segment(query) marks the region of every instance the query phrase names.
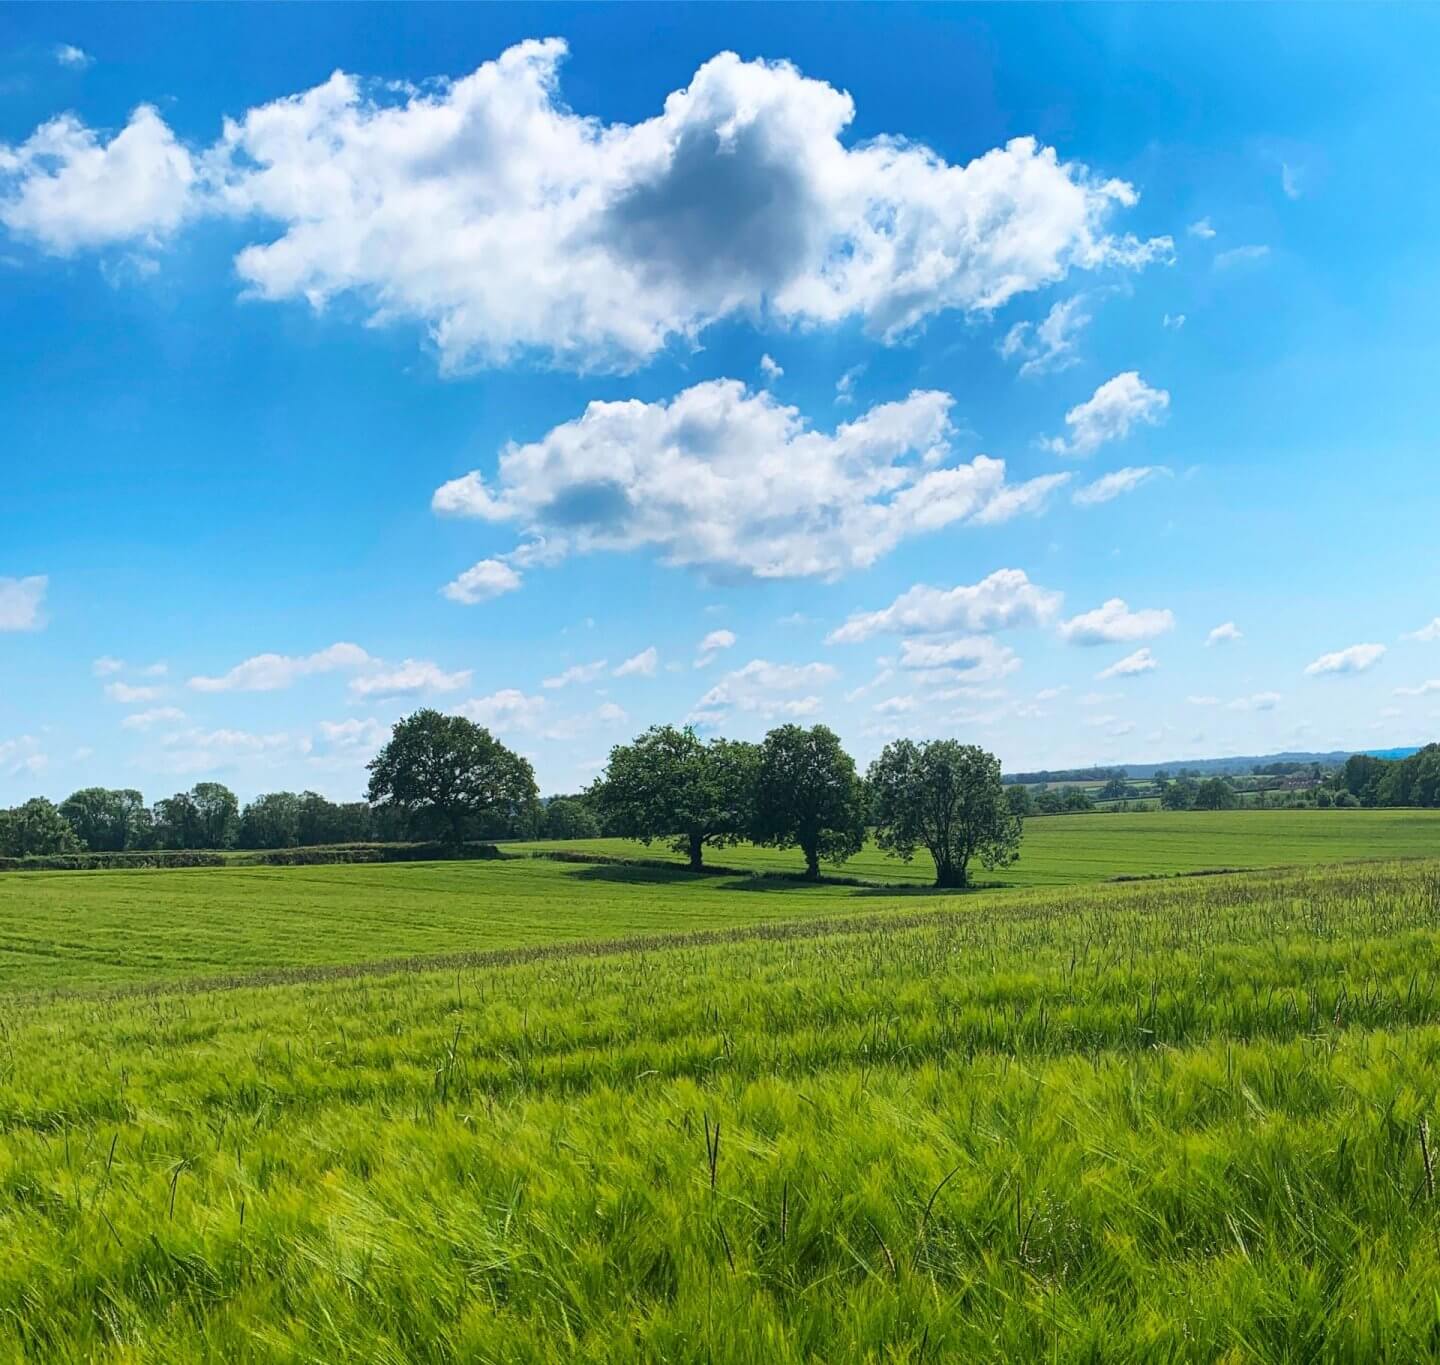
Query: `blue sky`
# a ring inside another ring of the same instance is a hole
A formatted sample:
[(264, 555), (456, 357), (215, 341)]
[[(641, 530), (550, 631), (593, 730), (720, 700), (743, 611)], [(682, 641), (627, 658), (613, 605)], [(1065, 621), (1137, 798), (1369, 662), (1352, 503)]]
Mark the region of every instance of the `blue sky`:
[(864, 762), (893, 735), (952, 735), (994, 748), (1008, 768), (1425, 742), (1440, 721), (1440, 581), (1434, 568), (1437, 415), (1437, 13), (1423, 8), (385, 7), (31, 7), (0, 9), (0, 802), (102, 782), (160, 795), (214, 776), (246, 795), (286, 786), (354, 797), (387, 724), (422, 703), (471, 714), (534, 760), (543, 791), (571, 790), (594, 777), (611, 745), (660, 720), (751, 738), (785, 719), (825, 720)]

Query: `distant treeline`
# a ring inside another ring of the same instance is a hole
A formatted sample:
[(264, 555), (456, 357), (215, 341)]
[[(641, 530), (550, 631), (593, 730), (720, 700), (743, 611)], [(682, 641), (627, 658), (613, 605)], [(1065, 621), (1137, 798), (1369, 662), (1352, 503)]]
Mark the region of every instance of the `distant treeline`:
[(1403, 758), (1389, 759), (1363, 754), (1352, 755), (1343, 765), (1332, 782), (1338, 793), (1365, 807), (1440, 807), (1440, 744), (1430, 744)]

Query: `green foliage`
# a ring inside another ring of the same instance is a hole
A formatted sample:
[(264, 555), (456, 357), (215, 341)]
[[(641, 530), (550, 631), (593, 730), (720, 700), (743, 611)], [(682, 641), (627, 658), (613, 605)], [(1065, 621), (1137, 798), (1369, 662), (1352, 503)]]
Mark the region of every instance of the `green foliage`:
[(935, 863), (935, 884), (939, 887), (967, 887), (970, 859), (977, 858), (989, 869), (1009, 865), (1018, 857), (1022, 828), (1021, 819), (1011, 810), (1001, 779), (999, 759), (981, 748), (947, 740), (921, 742), (903, 739), (889, 743), (867, 771), (867, 783), (877, 846), (909, 862), (920, 845), (929, 851)]
[(1007, 784), (1005, 788), (1005, 796), (1011, 813), (1022, 818), (1032, 813), (1032, 801), (1028, 787), (1017, 784)]
[(543, 836), (548, 839), (568, 840), (597, 838), (601, 833), (600, 822), (587, 801), (576, 798), (556, 798), (545, 804)]
[(424, 708), (394, 725), (391, 738), (370, 764), (369, 801), (397, 807), (411, 816), (426, 812), (436, 816), (452, 844), (459, 845), (465, 841), (467, 820), (496, 816), (506, 821), (517, 819), (537, 806), (538, 795), (531, 765), (470, 720)]
[(1241, 803), (1232, 785), (1223, 778), (1213, 777), (1199, 782), (1195, 787), (1192, 803), (1195, 810), (1220, 810), (1233, 809)]
[(1389, 760), (1364, 754), (1352, 755), (1335, 776), (1337, 790), (1354, 798), (1357, 804), (1368, 807), (1386, 807), (1409, 806), (1432, 808), (1440, 806), (1440, 744), (1431, 744), (1405, 758)]
[(53, 803), (44, 798), (33, 798), (22, 805), (5, 812), (0, 820), (0, 856), (15, 858), (64, 854), (79, 851), (81, 844), (73, 828)]
[(590, 792), (608, 832), (638, 839), (647, 844), (658, 838), (674, 838), (674, 849), (685, 853), (693, 870), (702, 868), (704, 847), (720, 847), (745, 837), (750, 821), (758, 758), (755, 745), (720, 739), (702, 742), (691, 727), (680, 729), (669, 725), (653, 727), (630, 744), (612, 748), (606, 772)]
[(836, 734), (821, 724), (808, 730), (792, 724), (769, 731), (760, 748), (751, 836), (755, 843), (782, 848), (799, 846), (805, 857), (807, 877), (818, 878), (820, 860), (843, 862), (863, 848), (865, 833), (865, 796), (852, 758), (844, 751)]
[(93, 852), (118, 852), (148, 848), (153, 839), (153, 820), (140, 792), (132, 789), (114, 790), (96, 787), (83, 789), (71, 794), (59, 806), (60, 812), (73, 828), (84, 847)]

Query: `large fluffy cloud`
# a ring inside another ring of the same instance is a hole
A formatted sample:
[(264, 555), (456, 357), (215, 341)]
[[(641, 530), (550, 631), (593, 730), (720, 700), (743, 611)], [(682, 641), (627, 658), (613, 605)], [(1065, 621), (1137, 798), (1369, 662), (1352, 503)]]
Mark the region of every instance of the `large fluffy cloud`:
[(1362, 643), (1319, 656), (1304, 669), (1306, 675), (1313, 676), (1353, 674), (1366, 671), (1378, 663), (1387, 651), (1384, 645), (1376, 643)]
[(1060, 636), (1069, 644), (1087, 646), (1136, 641), (1153, 638), (1174, 628), (1174, 615), (1169, 609), (1146, 609), (1131, 611), (1124, 599), (1111, 598), (1097, 608), (1074, 617), (1060, 625)]
[(703, 64), (654, 117), (636, 124), (607, 123), (569, 110), (558, 90), (563, 40), (524, 41), (464, 77), (404, 89), (338, 72), (322, 85), (228, 119), (216, 144), (192, 156), (148, 106), (109, 142), (67, 115), (16, 148), (0, 147), (0, 217), (53, 251), (163, 235), (196, 211), (234, 213), (255, 224), (258, 239), (238, 254), (237, 270), (257, 296), (323, 304), (341, 295), (356, 296), (378, 320), (412, 319), (427, 327), (448, 367), (495, 363), (535, 348), (570, 364), (626, 368), (723, 317), (769, 315), (782, 324), (825, 324), (858, 317), (872, 334), (894, 338), (940, 310), (987, 311), (1084, 268), (1139, 266), (1172, 253), (1171, 239), (1115, 235), (1111, 219), (1138, 199), (1129, 183), (1097, 176), (1030, 138), (1017, 138), (960, 166), (898, 135), (848, 145), (841, 139), (856, 113), (849, 95), (788, 65), (720, 54)]
[(821, 699), (813, 690), (832, 683), (838, 675), (832, 666), (817, 662), (800, 665), (775, 663), (756, 658), (744, 666), (727, 674), (705, 694), (690, 715), (691, 720), (712, 723), (721, 720), (733, 710), (755, 713), (764, 718), (788, 717), (794, 719), (812, 715), (820, 709)]
[(1016, 626), (1045, 624), (1059, 608), (1063, 595), (1032, 583), (1023, 570), (1001, 568), (975, 584), (942, 589), (918, 583), (881, 610), (857, 613), (828, 637), (829, 643), (851, 643), (863, 641), (878, 633), (927, 634), (955, 631), (975, 633)]
[(200, 205), (195, 196), (197, 170), (191, 155), (178, 141), (154, 108), (144, 104), (135, 110), (126, 126), (106, 142), (69, 113), (40, 126), (27, 141), (13, 147), (0, 143), (0, 221), (12, 232), (58, 255), (118, 243), (154, 243), (177, 228)]
[(248, 658), (222, 675), (191, 677), (188, 684), (191, 689), (204, 692), (247, 691), (275, 691), (291, 687), (299, 678), (319, 673), (365, 668), (377, 662), (364, 649), (352, 643), (339, 642), (307, 656), (291, 656), (267, 653)]
[(514, 524), (557, 549), (566, 545), (578, 551), (653, 548), (671, 565), (694, 566), (728, 577), (832, 576), (872, 564), (908, 536), (962, 522), (992, 522), (1038, 508), (1063, 475), (1006, 484), (1004, 461), (983, 456), (948, 466), (951, 396), (920, 390), (903, 400), (879, 405), (829, 434), (808, 429), (798, 410), (733, 380), (716, 380), (686, 389), (668, 402), (593, 402), (580, 417), (556, 427), (538, 441), (505, 449), (493, 484), (476, 471), (443, 485), (432, 498), (436, 512)]

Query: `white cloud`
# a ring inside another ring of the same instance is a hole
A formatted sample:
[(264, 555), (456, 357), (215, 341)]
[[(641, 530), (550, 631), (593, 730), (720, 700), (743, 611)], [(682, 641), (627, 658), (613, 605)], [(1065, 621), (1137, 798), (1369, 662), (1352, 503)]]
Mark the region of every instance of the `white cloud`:
[(951, 396), (918, 390), (902, 401), (880, 404), (828, 434), (808, 429), (798, 410), (733, 380), (716, 380), (688, 388), (667, 402), (591, 402), (582, 416), (555, 428), (539, 441), (505, 449), (493, 486), (477, 470), (440, 487), (432, 500), (437, 513), (519, 523), (523, 531), (546, 537), (551, 554), (653, 547), (672, 566), (692, 566), (726, 578), (824, 576), (869, 566), (908, 537), (964, 522), (991, 522), (1039, 508), (1055, 477), (1007, 486), (1004, 461), (983, 456), (953, 466), (926, 468), (949, 454)]
[(842, 374), (835, 386), (835, 400), (837, 404), (845, 405), (853, 403), (856, 383), (867, 367), (863, 362), (851, 367)]
[(1228, 709), (1238, 711), (1270, 711), (1276, 709), (1282, 698), (1281, 694), (1274, 692), (1260, 692), (1247, 696), (1239, 697), (1228, 703)]
[(708, 633), (698, 647), (694, 667), (703, 668), (713, 662), (719, 652), (733, 647), (738, 637), (729, 629), (718, 629)]
[(1010, 328), (1000, 345), (1000, 354), (1007, 359), (1022, 358), (1019, 375), (1025, 377), (1064, 370), (1079, 362), (1078, 336), (1091, 321), (1091, 315), (1083, 310), (1084, 295), (1077, 295), (1055, 303), (1040, 323), (1019, 322)]
[(1127, 437), (1134, 426), (1142, 424), (1155, 425), (1162, 421), (1171, 399), (1167, 391), (1154, 389), (1145, 383), (1136, 371), (1129, 371), (1115, 376), (1098, 387), (1091, 398), (1069, 410), (1064, 418), (1070, 435), (1051, 438), (1043, 443), (1045, 448), (1061, 456), (1086, 457), (1106, 443)]
[(329, 747), (338, 750), (367, 750), (378, 749), (388, 737), (391, 728), (374, 717), (366, 718), (350, 718), (339, 722), (321, 721), (318, 726), (319, 733)]
[(649, 677), (654, 676), (658, 663), (658, 652), (653, 645), (625, 660), (614, 669), (613, 677), (639, 676)]
[(1134, 676), (1153, 671), (1159, 667), (1159, 663), (1148, 647), (1143, 647), (1095, 674), (1097, 680), (1104, 680), (1116, 677)]
[(1292, 165), (1287, 162), (1281, 161), (1281, 180), (1283, 192), (1287, 198), (1293, 201), (1302, 197), (1304, 176), (1302, 168)]
[(762, 354), (759, 364), (760, 369), (767, 383), (772, 383), (784, 376), (784, 369), (768, 354)]
[(607, 661), (603, 659), (588, 664), (574, 665), (566, 669), (557, 675), (543, 680), (542, 686), (548, 689), (559, 689), (574, 684), (583, 684), (591, 682), (603, 674), (607, 666)]
[(1321, 655), (1305, 668), (1305, 675), (1312, 676), (1335, 674), (1351, 674), (1366, 671), (1377, 663), (1387, 651), (1383, 644), (1365, 643)]
[(1220, 698), (1213, 695), (1190, 695), (1186, 697), (1187, 704), (1198, 706), (1216, 706), (1220, 705)]
[(290, 656), (268, 653), (250, 657), (221, 676), (198, 676), (190, 678), (188, 685), (193, 690), (205, 692), (248, 691), (273, 691), (288, 688), (301, 678), (314, 674), (363, 668), (377, 662), (359, 646), (349, 642), (339, 642), (308, 656)]
[(1017, 569), (998, 569), (977, 584), (944, 589), (917, 583), (881, 610), (855, 614), (826, 638), (828, 643), (858, 643), (878, 633), (933, 634), (954, 631), (974, 633), (1019, 626), (1046, 624), (1059, 610), (1063, 595), (1032, 583), (1024, 571)]
[(179, 227), (197, 207), (193, 195), (197, 174), (193, 160), (152, 106), (140, 105), (126, 126), (107, 142), (68, 113), (41, 126), (18, 147), (0, 143), (0, 221), (15, 235), (34, 241), (46, 251), (60, 255), (122, 243), (156, 243)]
[(900, 667), (920, 671), (922, 675), (918, 679), (922, 684), (943, 685), (950, 683), (974, 684), (997, 681), (1020, 668), (1022, 662), (1012, 649), (985, 635), (953, 638), (933, 637), (907, 638), (901, 643)]
[(1187, 231), (1190, 235), (1203, 240), (1213, 239), (1217, 234), (1209, 218), (1205, 217), (1189, 225)]
[(378, 672), (361, 675), (351, 680), (349, 690), (357, 697), (387, 697), (412, 696), (424, 693), (456, 691), (468, 685), (471, 678), (471, 669), (447, 672), (429, 660), (404, 659), (399, 665)]
[(543, 717), (547, 703), (543, 696), (526, 694), (516, 689), (503, 689), (487, 696), (471, 699), (456, 708), (456, 713), (490, 729), (507, 732), (523, 732), (533, 730)]
[(53, 53), (55, 60), (60, 66), (75, 70), (82, 70), (93, 64), (93, 58), (83, 48), (67, 43), (60, 43), (55, 46)]
[(466, 605), (474, 605), (518, 589), (522, 583), (522, 576), (509, 564), (500, 559), (490, 558), (478, 562), (443, 587), (442, 594), (451, 600)]
[(161, 736), (163, 751), (158, 765), (161, 770), (176, 775), (193, 775), (241, 765), (271, 767), (278, 761), (310, 750), (310, 742), (284, 733), (261, 734), (230, 728), (208, 730), (193, 727)]
[(179, 708), (172, 706), (163, 706), (129, 714), (120, 722), (123, 728), (146, 731), (157, 725), (178, 723), (187, 719), (186, 713)]
[(691, 715), (695, 720), (718, 720), (732, 709), (757, 714), (764, 718), (783, 716), (795, 718), (811, 715), (820, 708), (820, 698), (814, 695), (790, 696), (831, 683), (838, 675), (833, 667), (819, 662), (802, 665), (776, 664), (760, 658), (726, 675), (701, 698)]
[(0, 631), (34, 630), (40, 628), (44, 623), (41, 611), (49, 580), (47, 576), (37, 575), (23, 578), (0, 577)]
[(1431, 622), (1415, 631), (1406, 634), (1403, 638), (1420, 642), (1431, 642), (1440, 640), (1440, 616), (1436, 616)]
[(1440, 692), (1440, 679), (1432, 679), (1412, 687), (1397, 687), (1394, 691), (1394, 695), (1414, 697)]
[(1089, 646), (1136, 641), (1153, 638), (1174, 628), (1174, 615), (1169, 609), (1144, 609), (1132, 612), (1122, 598), (1111, 598), (1094, 610), (1076, 616), (1060, 625), (1060, 635), (1070, 645)]
[(1163, 466), (1146, 466), (1142, 467), (1125, 467), (1107, 474), (1078, 490), (1071, 497), (1076, 506), (1092, 506), (1104, 503), (1134, 490), (1157, 476), (1169, 476), (1170, 470)]
[(49, 756), (43, 751), (37, 738), (31, 735), (23, 735), (15, 739), (0, 741), (0, 774), (7, 776), (38, 776), (49, 766)]
[(1214, 268), (1222, 270), (1245, 264), (1256, 263), (1263, 260), (1269, 256), (1271, 249), (1267, 244), (1252, 244), (1237, 247), (1217, 254), (1214, 259)]
[(1167, 329), (1174, 330), (1181, 329), (1186, 325), (1187, 315), (1183, 313), (1171, 314), (1167, 312), (1162, 316), (1162, 326)]
[(91, 669), (92, 675), (98, 678), (115, 675), (125, 670), (126, 665), (123, 660), (110, 656), (102, 656), (93, 661)]
[(989, 313), (1017, 295), (1062, 281), (1073, 269), (1136, 268), (1173, 257), (1172, 241), (1113, 234), (1110, 220), (1139, 199), (1130, 184), (1100, 176), (1025, 137), (957, 166), (901, 135), (842, 142), (856, 111), (849, 95), (782, 62), (744, 61), (727, 52), (708, 60), (653, 118), (630, 126), (573, 113), (559, 91), (563, 40), (523, 41), (463, 78), (405, 87), (337, 72), (321, 85), (227, 119), (219, 142), (193, 159), (148, 106), (109, 144), (69, 116), (44, 127), (0, 164), (12, 219), (55, 249), (161, 234), (198, 209), (252, 219), (259, 239), (238, 254), (236, 270), (256, 296), (321, 305), (352, 294), (380, 321), (412, 319), (426, 327), (447, 367), (503, 362), (529, 348), (578, 365), (631, 365), (725, 317), (762, 316), (789, 325), (831, 324), (855, 317), (873, 334), (891, 340), (943, 309)]
[(1243, 634), (1233, 621), (1228, 621), (1210, 629), (1205, 642), (1207, 648), (1222, 644), (1235, 642), (1243, 638)]
[(164, 695), (166, 688), (157, 686), (134, 686), (121, 681), (116, 681), (105, 685), (104, 692), (111, 700), (127, 705), (149, 702), (157, 699)]

